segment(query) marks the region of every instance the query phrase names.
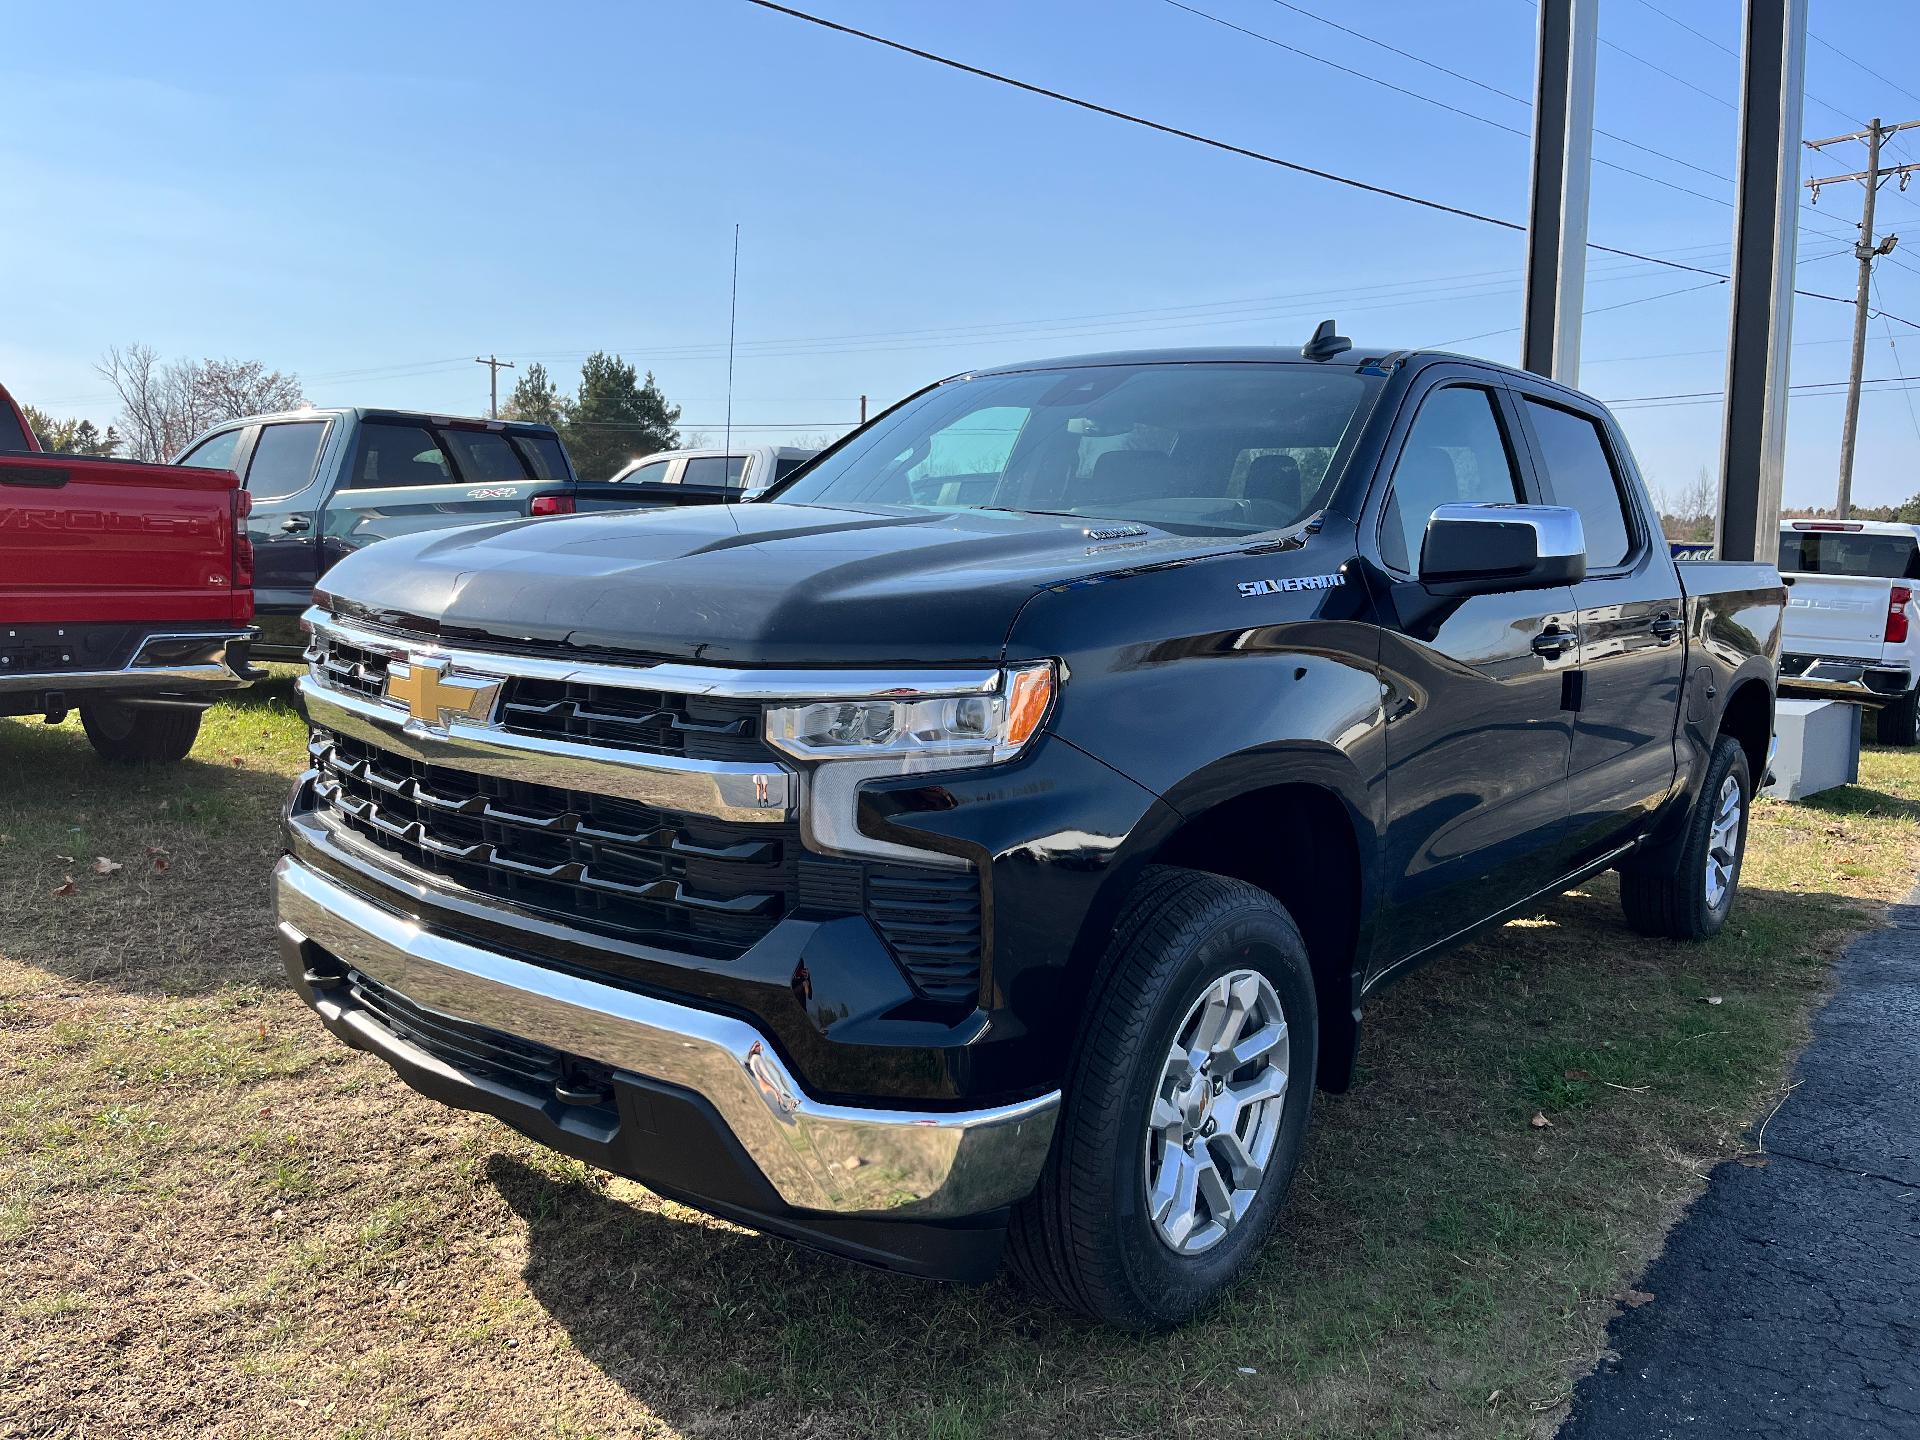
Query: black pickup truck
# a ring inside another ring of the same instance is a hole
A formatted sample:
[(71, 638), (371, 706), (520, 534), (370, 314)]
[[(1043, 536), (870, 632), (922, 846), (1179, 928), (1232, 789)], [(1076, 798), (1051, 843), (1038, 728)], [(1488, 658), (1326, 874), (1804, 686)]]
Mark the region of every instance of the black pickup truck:
[(846, 438), (764, 503), (511, 524), (391, 541), (343, 561), (308, 612), (312, 765), (294, 793), (275, 893), (285, 964), (297, 990), (341, 1039), (383, 1057), (413, 1086), (707, 1211), (863, 1261), (932, 1277), (984, 1279), (1002, 1259), (1059, 1301), (1125, 1326), (1180, 1322), (1240, 1274), (1282, 1210), (1316, 1090), (1350, 1083), (1368, 996), (1444, 948), (1610, 866), (1619, 869), (1627, 922), (1645, 933), (1704, 938), (1723, 926), (1737, 889), (1749, 798), (1767, 767), (1784, 591), (1771, 565), (1673, 563), (1620, 430), (1595, 401), (1532, 375), (1445, 354), (1358, 352), (1326, 334), (1304, 349), (1121, 354), (1008, 367), (936, 383)]

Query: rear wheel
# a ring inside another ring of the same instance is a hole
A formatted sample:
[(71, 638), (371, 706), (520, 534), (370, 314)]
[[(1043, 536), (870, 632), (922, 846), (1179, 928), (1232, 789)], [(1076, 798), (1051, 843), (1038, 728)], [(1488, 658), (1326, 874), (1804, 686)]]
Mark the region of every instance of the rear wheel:
[(1751, 789), (1749, 766), (1743, 747), (1732, 736), (1721, 736), (1713, 751), (1705, 780), (1678, 850), (1621, 868), (1620, 899), (1629, 923), (1641, 933), (1690, 940), (1708, 939), (1724, 926), (1737, 890), (1747, 828)]
[(1144, 1329), (1183, 1322), (1242, 1276), (1276, 1220), (1299, 1158), (1309, 1118), (1317, 1056), (1317, 1013), (1311, 968), (1300, 934), (1285, 910), (1267, 893), (1245, 883), (1195, 871), (1158, 867), (1148, 870), (1117, 924), (1073, 1061), (1055, 1146), (1034, 1196), (1014, 1212), (1009, 1257), (1022, 1279), (1059, 1302), (1110, 1323)]
[(135, 706), (108, 700), (82, 701), (79, 707), (83, 727), (92, 746), (103, 759), (120, 764), (161, 764), (178, 762), (190, 751), (200, 728), (202, 711), (184, 707)]
[(1913, 691), (1906, 694), (1892, 704), (1880, 708), (1875, 718), (1876, 732), (1879, 743), (1889, 746), (1912, 748), (1920, 737), (1920, 697), (1920, 691)]

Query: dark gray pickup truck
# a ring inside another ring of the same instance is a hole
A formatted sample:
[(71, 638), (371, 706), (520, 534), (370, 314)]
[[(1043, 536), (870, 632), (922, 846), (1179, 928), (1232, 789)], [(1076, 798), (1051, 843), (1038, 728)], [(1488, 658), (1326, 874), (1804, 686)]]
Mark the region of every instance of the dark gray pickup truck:
[(375, 540), (508, 518), (574, 513), (589, 498), (603, 508), (623, 508), (632, 498), (608, 485), (578, 482), (559, 436), (545, 425), (364, 408), (307, 409), (231, 421), (193, 440), (174, 463), (228, 469), (239, 474), (252, 502), (248, 528), (255, 558), (256, 615), (261, 634), (252, 652), (257, 659), (297, 660), (305, 643), (297, 624), (317, 581), (339, 559)]
[(1318, 1088), (1351, 1084), (1368, 997), (1412, 967), (1608, 867), (1619, 870), (1626, 922), (1646, 933), (1698, 939), (1722, 928), (1736, 897), (1749, 801), (1768, 764), (1784, 591), (1770, 564), (1674, 564), (1621, 431), (1594, 400), (1530, 374), (1445, 354), (1352, 350), (1330, 334), (1299, 350), (1180, 351), (1086, 357), (981, 371), (928, 387), (831, 448), (762, 502), (596, 515), (402, 538), (349, 557), (321, 585), (303, 694), (314, 728), (275, 880), (280, 939), (291, 983), (342, 1040), (384, 1057), (411, 1085), (711, 1212), (870, 1263), (943, 1278), (985, 1278), (1006, 1254), (1039, 1291), (1120, 1325), (1178, 1323), (1233, 1283), (1281, 1216)]

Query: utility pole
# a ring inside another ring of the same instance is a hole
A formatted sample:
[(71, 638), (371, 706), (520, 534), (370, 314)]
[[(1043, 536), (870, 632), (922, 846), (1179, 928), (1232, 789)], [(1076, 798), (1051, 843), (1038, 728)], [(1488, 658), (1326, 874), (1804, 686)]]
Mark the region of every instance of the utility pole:
[(490, 368), (490, 399), (489, 418), (498, 419), (497, 377), (500, 369), (512, 369), (516, 368), (513, 362), (503, 362), (498, 360), (496, 356), (490, 354), (486, 357), (475, 357), (475, 363), (486, 365)]
[(1812, 151), (1846, 141), (1865, 140), (1868, 147), (1868, 169), (1850, 174), (1816, 178), (1806, 181), (1816, 204), (1822, 185), (1858, 180), (1865, 185), (1859, 239), (1854, 248), (1859, 266), (1850, 371), (1841, 446), (1836, 515), (1842, 519), (1849, 517), (1860, 395), (1870, 303), (1873, 260), (1894, 250), (1899, 237), (1891, 233), (1876, 242), (1874, 234), (1875, 201), (1882, 178), (1897, 177), (1902, 190), (1920, 164), (1912, 163), (1882, 168), (1880, 158), (1883, 141), (1897, 132), (1920, 125), (1920, 120), (1885, 126), (1876, 116), (1866, 130), (1805, 143)]
[(859, 412), (860, 424), (863, 425), (867, 422), (868, 414), (868, 397), (864, 394), (859, 397)]

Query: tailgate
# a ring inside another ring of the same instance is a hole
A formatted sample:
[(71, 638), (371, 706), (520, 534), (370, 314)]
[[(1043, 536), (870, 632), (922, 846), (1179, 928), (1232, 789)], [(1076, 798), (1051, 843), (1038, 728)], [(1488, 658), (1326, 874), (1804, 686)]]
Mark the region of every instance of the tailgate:
[(227, 620), (240, 618), (251, 597), (236, 597), (232, 585), (235, 476), (229, 471), (66, 456), (0, 453), (0, 619), (27, 622), (65, 622)]
[(1787, 653), (1877, 660), (1882, 656), (1891, 589), (1895, 582), (1890, 579), (1803, 574), (1783, 576), (1789, 590), (1783, 642)]

